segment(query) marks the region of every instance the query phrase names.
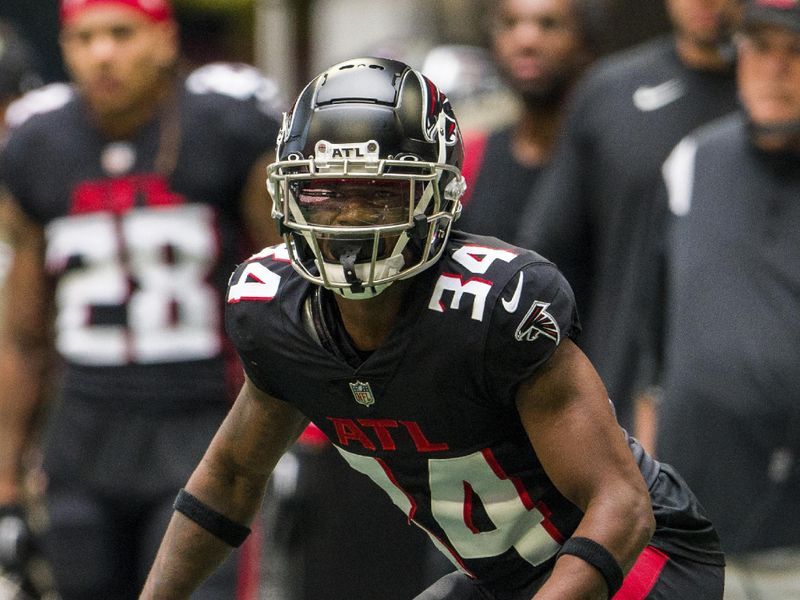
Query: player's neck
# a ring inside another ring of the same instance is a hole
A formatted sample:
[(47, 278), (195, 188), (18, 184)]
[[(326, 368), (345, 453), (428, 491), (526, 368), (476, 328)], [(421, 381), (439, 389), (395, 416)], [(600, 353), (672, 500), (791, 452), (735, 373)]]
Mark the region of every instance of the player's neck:
[(398, 281), (391, 285), (379, 295), (371, 299), (359, 300), (347, 299), (337, 295), (335, 297), (343, 324), (354, 345), (361, 351), (373, 351), (380, 347), (386, 339), (400, 316), (409, 282), (405, 281)]
[(128, 139), (132, 137), (148, 122), (153, 119), (174, 96), (174, 87), (170, 78), (163, 81), (148, 97), (123, 110), (112, 112), (102, 113), (92, 110), (92, 117), (96, 125), (103, 135), (110, 139)]

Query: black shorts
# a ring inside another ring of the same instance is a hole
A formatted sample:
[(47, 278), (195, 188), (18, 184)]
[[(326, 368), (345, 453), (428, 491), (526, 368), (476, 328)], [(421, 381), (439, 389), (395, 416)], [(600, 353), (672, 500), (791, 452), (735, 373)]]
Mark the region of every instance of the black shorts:
[[(614, 600), (673, 600), (678, 599), (707, 600), (722, 600), (724, 584), (724, 566), (696, 562), (679, 556), (670, 557), (660, 550), (648, 545), (627, 575), (619, 592), (614, 596)], [(414, 600), (529, 600), (544, 582), (538, 580), (525, 589), (510, 592), (501, 592), (481, 586), (462, 573), (456, 572), (443, 577)]]
[[(69, 398), (65, 399), (49, 423), (44, 466), (49, 481), (45, 497), (49, 524), (42, 538), (43, 550), (53, 569), (57, 587), (64, 600), (93, 600), (101, 598), (124, 600), (137, 598), (173, 511), (172, 504), (176, 495), (198, 463), (227, 410), (227, 405), (203, 406), (191, 413), (148, 414), (119, 412)], [(234, 598), (236, 586), (237, 559), (235, 554), (193, 598)]]

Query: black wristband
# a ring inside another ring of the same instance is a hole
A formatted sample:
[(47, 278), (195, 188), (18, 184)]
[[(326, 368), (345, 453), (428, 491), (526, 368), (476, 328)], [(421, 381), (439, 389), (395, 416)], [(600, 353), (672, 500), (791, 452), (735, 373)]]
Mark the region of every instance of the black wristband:
[(605, 547), (591, 539), (583, 537), (570, 537), (563, 545), (559, 551), (558, 556), (565, 554), (577, 556), (597, 569), (605, 580), (608, 590), (608, 598), (611, 599), (621, 587), (624, 579), (622, 571), (615, 558)]
[(203, 503), (184, 489), (181, 489), (178, 494), (174, 503), (173, 508), (227, 544), (233, 547), (239, 547), (252, 531), (247, 527), (235, 522)]

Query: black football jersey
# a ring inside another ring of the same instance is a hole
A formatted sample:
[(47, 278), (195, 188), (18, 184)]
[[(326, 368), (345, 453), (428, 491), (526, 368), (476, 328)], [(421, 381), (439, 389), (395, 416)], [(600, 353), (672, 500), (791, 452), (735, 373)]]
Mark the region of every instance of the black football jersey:
[(10, 135), (2, 155), (2, 178), (24, 211), (46, 229), (46, 270), (56, 284), (56, 346), (65, 363), (64, 394), (152, 409), (156, 405), (166, 409), (227, 400), (222, 316), (227, 275), (241, 259), (244, 248), (238, 203), (254, 161), (274, 145), (278, 127), (271, 83), (257, 75), (256, 69), (215, 63), (198, 69), (181, 82), (175, 101), (129, 140), (107, 140), (93, 125), (84, 104), (69, 85), (55, 84), (33, 92), (9, 108)]
[[(583, 513), (559, 493), (544, 471), (521, 424), (514, 402), (516, 387), (547, 360), (561, 341), (576, 334), (579, 326), (571, 289), (554, 266), (537, 254), (488, 238), (454, 232), (442, 260), (412, 280), (403, 314), (383, 345), (356, 367), (321, 346), (309, 331), (302, 312), (315, 287), (294, 272), (284, 246), (266, 249), (238, 267), (230, 281), (225, 325), (240, 354), (247, 374), (260, 389), (295, 406), (324, 431), (347, 462), (377, 483), (459, 569), (489, 585), (512, 589), (530, 582), (549, 569), (560, 545), (574, 531)], [(654, 483), (659, 467), (632, 439), (632, 448), (647, 483)]]

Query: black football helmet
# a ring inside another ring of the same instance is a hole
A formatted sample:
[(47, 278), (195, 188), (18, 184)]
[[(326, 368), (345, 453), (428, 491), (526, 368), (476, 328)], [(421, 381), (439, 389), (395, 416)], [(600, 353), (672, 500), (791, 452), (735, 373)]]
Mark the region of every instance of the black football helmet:
[(394, 281), (416, 275), (440, 258), (453, 222), (461, 211), (460, 198), (467, 187), (460, 171), (464, 153), (460, 131), (447, 98), (429, 79), (402, 62), (379, 58), (357, 58), (335, 65), (312, 80), (301, 93), (291, 113), (285, 114), (277, 145), (277, 160), (268, 168), (268, 188), (273, 200), (273, 213), (286, 242), (292, 264), (303, 277), (349, 298), (369, 298), (378, 294)]

